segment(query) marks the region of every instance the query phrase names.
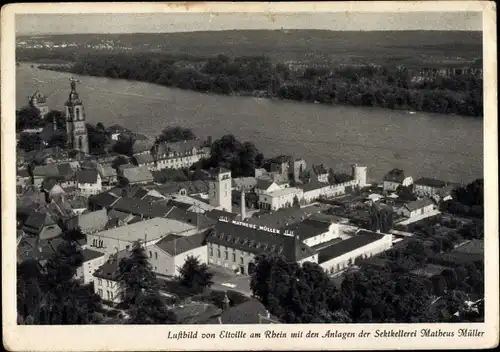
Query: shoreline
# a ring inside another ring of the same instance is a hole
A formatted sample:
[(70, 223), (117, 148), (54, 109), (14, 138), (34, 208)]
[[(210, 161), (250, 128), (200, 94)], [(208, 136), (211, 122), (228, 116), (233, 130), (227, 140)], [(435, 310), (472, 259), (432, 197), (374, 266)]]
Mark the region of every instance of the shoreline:
[[(80, 74), (72, 72), (72, 67), (70, 67), (76, 63), (67, 62), (66, 64), (58, 63), (45, 63), (29, 61), (24, 61), (20, 60), (18, 63), (28, 64), (39, 70), (59, 72), (73, 74), (84, 77), (95, 77), (113, 80), (122, 80), (132, 82), (143, 83), (150, 84), (171, 89), (177, 89), (183, 91), (188, 91), (207, 95), (233, 97), (249, 97), (257, 99), (267, 100), (269, 102), (274, 102), (279, 101), (312, 104), (316, 104), (324, 106), (347, 107), (366, 109), (382, 109), (386, 111), (397, 111), (409, 114), (417, 114), (421, 113), (430, 114), (434, 114), (446, 116), (454, 116), (464, 118), (480, 119), (484, 120), (484, 116), (477, 116), (465, 115), (454, 113), (428, 112), (428, 111), (403, 108), (390, 108), (379, 106), (370, 106), (347, 104), (336, 104), (332, 102), (325, 102), (291, 99), (285, 99), (275, 96), (270, 96), (265, 92), (261, 90), (250, 91), (232, 92), (227, 94), (210, 91), (206, 91), (193, 89), (185, 89), (171, 85), (165, 85), (144, 80), (139, 80), (90, 75)], [(53, 68), (47, 67), (49, 66), (53, 66)]]

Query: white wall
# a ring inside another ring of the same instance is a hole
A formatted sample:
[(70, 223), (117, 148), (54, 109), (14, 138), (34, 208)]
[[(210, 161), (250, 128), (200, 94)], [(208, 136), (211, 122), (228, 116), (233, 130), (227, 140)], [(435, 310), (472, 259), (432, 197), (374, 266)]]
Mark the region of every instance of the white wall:
[(324, 243), (332, 240), (339, 237), (339, 225), (334, 223), (330, 225), (329, 230), (323, 233), (313, 237), (304, 240), (303, 242), (310, 247), (313, 247), (322, 243)]
[[(320, 264), (321, 267), (326, 270), (330, 273), (335, 273), (341, 271), (349, 266), (349, 261), (351, 261), (351, 265), (354, 264), (355, 259), (360, 256), (364, 256), (371, 257), (382, 252), (386, 251), (392, 247), (392, 235), (386, 235), (381, 239), (373, 242), (367, 245), (329, 260)], [(331, 271), (333, 268), (333, 272)]]
[(95, 278), (93, 275), (96, 270), (105, 263), (108, 257), (106, 254), (102, 256), (85, 262), (77, 269), (76, 278), (82, 281), (85, 285), (86, 284), (93, 282)]
[(384, 181), (383, 184), (383, 190), (386, 191), (395, 191), (400, 185), (400, 183), (389, 181)]
[(122, 285), (118, 282), (99, 278), (95, 277), (94, 280), (94, 292), (100, 296), (103, 300), (110, 301), (114, 303), (118, 303), (122, 302), (121, 296), (122, 290)]
[(101, 192), (102, 188), (101, 178), (99, 174), (97, 177), (97, 181), (95, 184), (91, 183), (78, 183), (78, 188), (82, 194), (87, 195), (91, 195), (96, 194)]

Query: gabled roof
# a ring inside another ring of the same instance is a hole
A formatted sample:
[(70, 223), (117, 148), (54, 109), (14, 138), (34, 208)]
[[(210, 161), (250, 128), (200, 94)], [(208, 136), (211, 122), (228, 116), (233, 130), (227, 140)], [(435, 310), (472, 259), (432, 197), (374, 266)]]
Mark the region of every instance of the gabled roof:
[(266, 178), (258, 178), (256, 183), (256, 187), (261, 190), (265, 190), (269, 189), (272, 184), (275, 183), (274, 181)]
[(432, 187), (437, 188), (442, 188), (446, 187), (446, 182), (437, 179), (431, 178), (423, 177), (421, 178), (420, 178), (415, 181), (414, 182), (415, 185), (419, 185)]
[(77, 173), (77, 179), (78, 183), (87, 184), (95, 184), (98, 182), (98, 178), (99, 174), (98, 174), (97, 170), (79, 170)]
[(83, 262), (86, 262), (100, 257), (104, 256), (104, 253), (99, 252), (89, 249), (84, 249), (83, 251), (82, 249)]
[(134, 155), (135, 160), (138, 165), (153, 163), (155, 161), (152, 155), (148, 153), (143, 153), (145, 154), (138, 154)]
[(120, 197), (113, 195), (108, 192), (102, 192), (89, 198), (89, 202), (97, 206), (105, 207), (108, 208), (112, 206)]
[(161, 217), (165, 217), (172, 208), (170, 205), (160, 202), (151, 203), (147, 201), (136, 198), (130, 197), (121, 197), (117, 202), (113, 204), (110, 208), (126, 213), (137, 215), (141, 215), (147, 218)]
[(33, 175), (36, 177), (56, 176), (60, 176), (59, 170), (57, 164), (50, 164), (46, 165), (43, 165), (35, 167), (33, 171)]
[(87, 233), (96, 232), (103, 230), (108, 220), (106, 209), (101, 209), (101, 210), (85, 213), (79, 215), (72, 218), (68, 220), (68, 227), (75, 228), (79, 227), (83, 233)]
[(427, 198), (423, 198), (425, 199), (422, 199), (410, 202), (405, 205), (406, 208), (410, 211), (412, 211), (417, 210), (430, 205), (433, 205), (434, 203), (431, 199)]
[(68, 163), (62, 163), (57, 165), (58, 170), (60, 175), (66, 178), (71, 177), (75, 174), (75, 172), (72, 167), (70, 163), (66, 162)]
[(58, 226), (52, 217), (48, 214), (44, 212), (34, 211), (29, 215), (24, 225), (23, 230), (28, 233), (35, 234), (39, 234), (42, 229), (46, 226)]
[(240, 187), (248, 189), (256, 187), (257, 183), (257, 179), (254, 177), (241, 177), (237, 178), (233, 178), (232, 181), (232, 187)]
[(253, 298), (252, 298), (247, 301), (235, 306), (229, 308), (223, 311), (219, 318), (213, 318), (207, 323), (212, 324), (253, 324), (270, 323), (266, 320), (268, 316), (268, 313), (264, 305), (258, 300)]
[(118, 280), (119, 274), (119, 266), (121, 259), (129, 257), (130, 253), (126, 250), (122, 250), (117, 253), (109, 258), (101, 267), (99, 267), (93, 275), (98, 278), (100, 278), (113, 281)]
[(153, 176), (146, 166), (141, 166), (132, 168), (124, 169), (123, 171), (123, 175), (130, 183), (147, 182), (153, 182)]
[(403, 170), (395, 168), (390, 171), (384, 176), (383, 180), (386, 181), (401, 183), (402, 183), (405, 178), (405, 175)]
[(172, 256), (182, 254), (193, 249), (201, 247), (206, 244), (206, 238), (208, 234), (208, 231), (204, 231), (190, 236), (185, 236), (169, 235), (164, 238), (155, 244), (165, 252)]
[(118, 133), (124, 133), (131, 132), (130, 130), (118, 124), (114, 124), (106, 128), (106, 132), (107, 132), (111, 134)]

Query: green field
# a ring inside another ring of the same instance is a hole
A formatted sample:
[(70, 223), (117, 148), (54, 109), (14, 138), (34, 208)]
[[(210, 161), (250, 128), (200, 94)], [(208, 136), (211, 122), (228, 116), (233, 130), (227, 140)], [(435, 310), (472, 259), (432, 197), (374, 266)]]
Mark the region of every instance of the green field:
[(421, 67), (438, 65), (455, 66), (470, 65), (474, 59), (482, 57), (482, 32), (430, 31), (378, 31), (363, 32), (312, 30), (292, 30), (286, 31), (256, 30), (232, 31), (128, 34), (99, 34), (53, 35), (32, 39), (28, 37), (18, 37), (18, 41), (50, 41), (56, 44), (64, 42), (69, 43), (77, 43), (81, 47), (64, 49), (68, 51), (83, 51), (82, 46), (112, 41), (114, 46), (131, 47), (133, 51), (155, 51), (169, 53), (187, 54), (204, 57), (225, 54), (229, 56), (267, 56), (276, 61), (289, 62), (332, 64), (344, 63), (349, 64), (371, 63), (392, 66), (400, 65)]

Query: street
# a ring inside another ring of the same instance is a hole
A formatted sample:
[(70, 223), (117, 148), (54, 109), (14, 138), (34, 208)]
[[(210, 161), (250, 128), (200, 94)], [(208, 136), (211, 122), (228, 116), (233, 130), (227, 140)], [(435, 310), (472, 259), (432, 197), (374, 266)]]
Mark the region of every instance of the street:
[(216, 266), (209, 265), (210, 271), (214, 275), (212, 279), (214, 283), (212, 286), (213, 289), (218, 290), (231, 290), (236, 291), (243, 294), (250, 297), (252, 293), (249, 286), (250, 282), (250, 277), (246, 275), (237, 274), (230, 269), (225, 268)]

